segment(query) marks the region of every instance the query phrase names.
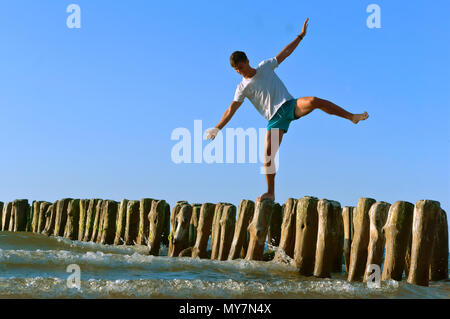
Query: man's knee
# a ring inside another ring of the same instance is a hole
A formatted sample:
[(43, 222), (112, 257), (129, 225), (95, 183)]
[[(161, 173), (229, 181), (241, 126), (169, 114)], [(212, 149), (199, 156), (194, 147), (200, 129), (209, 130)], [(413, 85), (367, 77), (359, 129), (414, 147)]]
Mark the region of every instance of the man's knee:
[(316, 106), (318, 101), (319, 101), (319, 98), (318, 98), (314, 96), (311, 96), (306, 98), (308, 103), (309, 103), (310, 106)]

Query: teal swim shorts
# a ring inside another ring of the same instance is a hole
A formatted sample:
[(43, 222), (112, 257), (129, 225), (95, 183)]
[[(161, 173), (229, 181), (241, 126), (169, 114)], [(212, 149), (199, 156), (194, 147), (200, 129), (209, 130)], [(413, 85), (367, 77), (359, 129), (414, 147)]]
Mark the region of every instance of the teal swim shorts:
[(291, 99), (282, 104), (282, 105), (277, 111), (273, 117), (268, 121), (267, 129), (268, 131), (274, 128), (283, 129), (287, 133), (289, 126), (291, 121), (295, 120), (295, 116), (294, 113), (297, 99)]

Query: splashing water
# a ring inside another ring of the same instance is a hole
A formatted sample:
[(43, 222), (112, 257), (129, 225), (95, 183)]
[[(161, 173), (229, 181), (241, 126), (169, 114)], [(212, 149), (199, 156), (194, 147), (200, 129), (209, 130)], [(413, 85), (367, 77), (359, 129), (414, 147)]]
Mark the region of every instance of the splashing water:
[[(0, 298), (201, 298), (450, 298), (450, 281), (431, 282), (429, 287), (422, 287), (408, 284), (405, 280), (398, 282), (393, 280), (383, 281), (380, 288), (368, 288), (363, 282), (351, 283), (347, 282), (345, 274), (332, 274), (332, 278), (323, 279), (301, 276), (297, 272), (292, 259), (286, 255), (277, 262), (248, 261), (240, 259), (231, 261), (167, 257), (167, 247), (162, 247), (160, 257), (148, 256), (148, 246), (122, 246), (102, 245), (90, 242), (74, 241), (59, 237), (47, 237), (39, 234), (25, 233), (0, 232)], [(69, 264), (79, 265), (81, 273), (81, 289), (67, 287), (67, 279), (71, 274), (66, 271)], [(268, 244), (269, 249), (277, 249)]]

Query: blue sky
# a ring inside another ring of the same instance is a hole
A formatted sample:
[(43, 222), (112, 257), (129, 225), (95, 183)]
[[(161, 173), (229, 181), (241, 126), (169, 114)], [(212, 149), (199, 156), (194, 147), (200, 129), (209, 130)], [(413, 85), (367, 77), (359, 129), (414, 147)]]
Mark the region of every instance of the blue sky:
[[(290, 197), (315, 196), (339, 201), (343, 205), (356, 205), (359, 197), (370, 197), (391, 203), (401, 199), (414, 203), (421, 199), (438, 200), (447, 212), (450, 208), (450, 150), (449, 19), (449, 1), (191, 1), (54, 1), (1, 1), (0, 8), (1, 69), (0, 76), (0, 199), (5, 202), (18, 198), (54, 201), (64, 197), (82, 198), (135, 199), (146, 197), (166, 199), (172, 206), (178, 199), (193, 202), (231, 202), (238, 205), (241, 199), (254, 199), (266, 190), (264, 176), (259, 173), (260, 164), (176, 164), (171, 161), (171, 150), (176, 142), (170, 139), (171, 132), (179, 126), (193, 130), (194, 119), (202, 119), (204, 128), (215, 126), (233, 98), (235, 89), (241, 78), (229, 65), (229, 55), (236, 50), (246, 51), (253, 68), (262, 60), (275, 56), (299, 33), (306, 17), (310, 18), (308, 34), (292, 55), (275, 70), (294, 97), (315, 96), (330, 100), (354, 113), (368, 112), (371, 118), (357, 125), (318, 110), (293, 123), (281, 146), (276, 186), (277, 201), (283, 203)], [(266, 121), (247, 99), (226, 127), (266, 127)], [(71, 2), (81, 6), (81, 29), (68, 29), (66, 8)], [(366, 7), (373, 2), (381, 7), (381, 29), (368, 29)]]

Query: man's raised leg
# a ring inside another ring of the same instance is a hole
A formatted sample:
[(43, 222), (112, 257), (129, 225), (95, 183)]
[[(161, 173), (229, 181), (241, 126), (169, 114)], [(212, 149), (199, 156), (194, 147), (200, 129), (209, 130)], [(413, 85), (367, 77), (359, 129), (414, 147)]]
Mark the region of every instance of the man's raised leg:
[(275, 200), (275, 178), (276, 170), (275, 157), (281, 143), (284, 131), (276, 128), (270, 130), (266, 132), (265, 149), (265, 157), (264, 164), (265, 174), (267, 186), (267, 192), (258, 197), (256, 201), (260, 201), (264, 199), (270, 199)]
[(327, 100), (322, 99), (315, 97), (304, 97), (297, 99), (295, 111), (295, 118), (297, 119), (308, 114), (315, 109), (320, 109), (325, 112), (329, 114), (335, 115), (349, 120), (356, 124), (360, 121), (368, 118), (368, 113), (366, 112), (359, 114), (354, 114), (349, 112), (335, 104)]

